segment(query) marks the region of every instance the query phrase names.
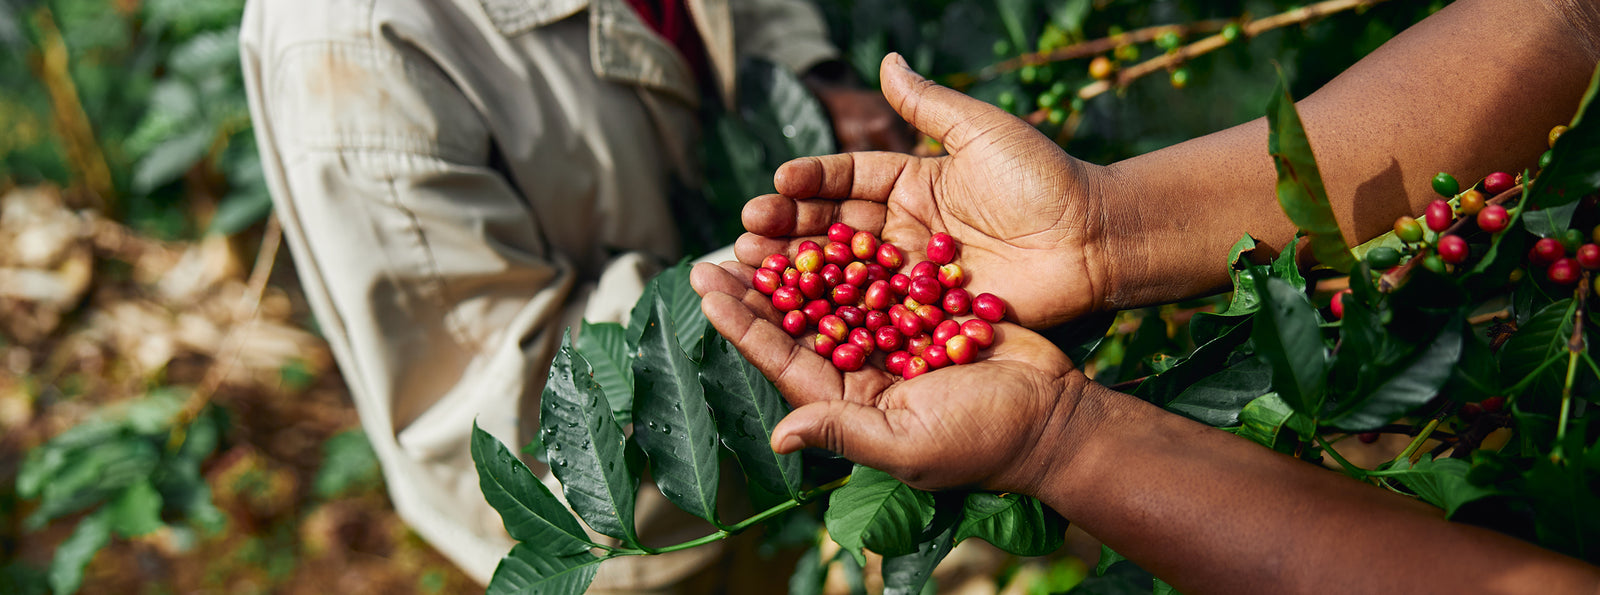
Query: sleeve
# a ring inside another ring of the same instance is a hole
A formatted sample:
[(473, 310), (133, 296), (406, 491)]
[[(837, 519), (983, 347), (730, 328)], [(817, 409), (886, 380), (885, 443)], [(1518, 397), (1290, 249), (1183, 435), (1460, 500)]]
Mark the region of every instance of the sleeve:
[(841, 53), (829, 40), (826, 24), (817, 8), (807, 0), (731, 0), (730, 7), (734, 24), (736, 53), (741, 56), (756, 56), (782, 65), (801, 75), (817, 63), (838, 58)]

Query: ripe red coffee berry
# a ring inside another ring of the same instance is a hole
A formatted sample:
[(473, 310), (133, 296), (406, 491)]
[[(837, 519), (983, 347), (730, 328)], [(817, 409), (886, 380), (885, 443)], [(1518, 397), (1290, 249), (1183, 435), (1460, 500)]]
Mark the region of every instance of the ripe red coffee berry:
[(838, 265), (844, 267), (853, 261), (854, 257), (848, 244), (839, 242), (831, 242), (823, 248), (823, 255), (826, 262)]
[(1547, 272), (1547, 276), (1551, 282), (1561, 285), (1570, 285), (1574, 284), (1579, 280), (1580, 272), (1576, 260), (1572, 258), (1560, 258), (1551, 264)]
[(1453, 220), (1453, 212), (1449, 203), (1443, 200), (1436, 199), (1427, 206), (1425, 213), (1425, 219), (1427, 227), (1436, 232), (1442, 232), (1449, 228)]
[(908, 294), (912, 278), (905, 274), (894, 274), (889, 279), (891, 290), (898, 296), (902, 297)]
[(830, 314), (823, 317), (817, 324), (818, 332), (840, 342), (847, 340), (850, 329), (846, 323), (836, 315)]
[(908, 351), (914, 355), (920, 356), (925, 353), (927, 349), (933, 345), (931, 336), (926, 333), (919, 333), (915, 335), (909, 335), (906, 343)]
[(941, 285), (946, 288), (958, 288), (964, 286), (967, 280), (964, 270), (959, 264), (951, 263), (940, 267), (938, 274), (938, 280)]
[(783, 285), (782, 273), (777, 270), (764, 268), (756, 270), (753, 280), (753, 285), (757, 290), (766, 295), (772, 295), (779, 287)]
[(933, 370), (925, 360), (918, 356), (913, 355), (905, 363), (902, 375), (904, 379), (910, 380)]
[(798, 288), (785, 286), (776, 289), (772, 295), (772, 302), (774, 307), (780, 311), (787, 312), (795, 310), (801, 307), (804, 302), (804, 297)]
[(1584, 269), (1593, 271), (1594, 270), (1600, 269), (1600, 245), (1593, 243), (1588, 243), (1583, 245), (1577, 250), (1576, 257), (1577, 264)]
[(820, 322), (821, 318), (833, 312), (835, 307), (829, 301), (822, 299), (817, 299), (806, 303), (801, 310), (805, 315), (810, 323), (814, 325)]
[(928, 277), (917, 277), (912, 280), (908, 293), (908, 297), (924, 304), (928, 304), (933, 303), (939, 300), (943, 292), (943, 288), (936, 279)]
[(852, 343), (844, 343), (837, 346), (831, 354), (831, 360), (834, 366), (842, 371), (849, 372), (860, 370), (866, 362), (867, 352), (857, 345)]
[(922, 320), (913, 313), (894, 319), (894, 326), (901, 332), (908, 337), (912, 337), (922, 333)]
[(1344, 300), (1345, 296), (1353, 296), (1353, 290), (1349, 289), (1345, 289), (1336, 293), (1332, 298), (1330, 302), (1330, 311), (1335, 319), (1342, 319), (1345, 311)]
[(846, 305), (838, 308), (834, 314), (844, 321), (847, 325), (853, 328), (864, 326), (866, 321), (865, 311), (853, 306)]
[(853, 237), (857, 232), (850, 226), (841, 222), (832, 224), (827, 231), (827, 237), (832, 242), (847, 243), (851, 241)]
[(879, 280), (872, 283), (867, 289), (864, 295), (863, 302), (865, 307), (872, 310), (884, 310), (894, 303), (894, 297), (888, 281)]
[(821, 269), (824, 263), (824, 255), (822, 251), (813, 249), (811, 250), (803, 250), (799, 252), (794, 260), (795, 267), (801, 272), (816, 272)]
[(912, 356), (908, 351), (901, 350), (890, 353), (885, 359), (885, 369), (892, 374), (899, 375), (903, 375), (906, 364)]
[(986, 349), (993, 345), (994, 338), (994, 331), (992, 326), (988, 322), (981, 320), (969, 320), (962, 323), (962, 334), (972, 340), (979, 349)]
[(892, 327), (892, 321), (887, 313), (880, 311), (867, 311), (865, 321), (865, 327), (870, 330), (875, 332), (881, 328), (888, 327)]
[(890, 279), (890, 274), (886, 268), (874, 262), (866, 264), (868, 283)]
[(861, 348), (866, 354), (870, 355), (875, 348), (875, 338), (874, 333), (864, 328), (856, 328), (851, 331), (849, 337), (849, 343)]
[(965, 315), (970, 312), (971, 306), (971, 296), (965, 289), (959, 288), (953, 288), (945, 292), (940, 304), (947, 313), (953, 316), (958, 316)]
[(882, 350), (891, 352), (899, 349), (905, 345), (905, 335), (895, 328), (891, 326), (887, 326), (877, 330), (873, 335), (876, 347)]
[(989, 293), (983, 293), (973, 299), (972, 310), (977, 317), (988, 322), (997, 322), (1004, 318), (1006, 311), (1006, 304), (998, 297)]
[(876, 257), (876, 263), (891, 271), (899, 269), (904, 263), (904, 254), (899, 248), (890, 243), (884, 242), (879, 245)]
[(798, 337), (804, 333), (808, 325), (808, 321), (804, 313), (798, 310), (787, 312), (782, 320), (782, 327), (786, 332), (792, 336)]
[(1509, 214), (1505, 208), (1499, 205), (1490, 204), (1484, 207), (1477, 215), (1477, 221), (1479, 228), (1491, 234), (1501, 232), (1506, 228), (1509, 222)]
[(850, 241), (852, 253), (856, 258), (865, 261), (870, 261), (875, 259), (877, 253), (878, 243), (876, 236), (869, 232), (863, 231), (856, 232)]
[(914, 314), (908, 308), (902, 304), (895, 303), (891, 305), (888, 310), (888, 314), (891, 324), (897, 324), (900, 319), (910, 316), (914, 318)]
[(822, 246), (815, 241), (809, 240), (804, 240), (796, 247), (796, 253), (804, 252), (808, 250), (815, 250), (819, 252), (822, 250)]
[(799, 277), (801, 274), (799, 270), (791, 266), (783, 271), (782, 280), (782, 285), (785, 286), (797, 287)]
[(1379, 436), (1378, 432), (1369, 432), (1358, 434), (1359, 441), (1365, 444), (1372, 444), (1378, 440)]
[(1536, 242), (1532, 250), (1533, 256), (1536, 264), (1541, 265), (1547, 265), (1555, 262), (1565, 255), (1565, 249), (1559, 240), (1552, 238), (1542, 238)]
[(814, 338), (814, 348), (817, 353), (825, 357), (830, 357), (840, 343), (840, 342), (825, 334), (818, 333)]
[(945, 321), (945, 312), (940, 308), (931, 304), (925, 304), (915, 309), (914, 312), (921, 323), (922, 329), (930, 331), (935, 328), (941, 323)]
[(1494, 396), (1486, 399), (1480, 403), (1483, 411), (1491, 413), (1500, 411), (1504, 406), (1506, 402), (1506, 398), (1503, 396)]
[(800, 275), (798, 286), (807, 299), (816, 299), (820, 298), (828, 291), (828, 287), (825, 282), (822, 276), (816, 273), (807, 272)]
[(1466, 260), (1469, 252), (1467, 242), (1458, 235), (1444, 235), (1439, 238), (1437, 249), (1441, 259), (1448, 264), (1460, 264)]
[(791, 263), (789, 259), (784, 254), (770, 254), (763, 262), (761, 268), (765, 269), (769, 269), (775, 272), (780, 272), (789, 267)]
[(842, 305), (855, 305), (859, 303), (862, 297), (862, 291), (858, 286), (847, 284), (841, 284), (833, 288), (831, 295), (832, 300), (835, 304)]
[(954, 260), (956, 253), (956, 240), (948, 234), (941, 232), (932, 235), (928, 241), (927, 254), (929, 260), (941, 265), (950, 263)]
[(910, 276), (913, 281), (918, 278), (925, 277), (937, 280), (938, 268), (939, 265), (929, 261), (922, 261), (913, 266)]
[(840, 266), (831, 263), (823, 266), (819, 272), (829, 289), (840, 284), (845, 282), (846, 278), (844, 271)]
[(932, 338), (935, 345), (946, 345), (949, 339), (953, 337), (961, 335), (961, 324), (953, 320), (945, 320), (937, 325), (932, 331)]
[(962, 365), (970, 363), (976, 358), (977, 348), (971, 339), (963, 335), (958, 334), (950, 338), (944, 346), (947, 355), (953, 364)]
[(865, 287), (868, 281), (868, 271), (865, 263), (857, 261), (849, 263), (844, 269), (844, 283), (860, 287)]
[(951, 361), (944, 346), (936, 345), (931, 345), (925, 351), (921, 357), (934, 369), (942, 368), (950, 365)]
[(1511, 174), (1504, 172), (1495, 172), (1488, 175), (1483, 182), (1483, 189), (1491, 196), (1498, 195), (1509, 190), (1515, 186), (1515, 179)]

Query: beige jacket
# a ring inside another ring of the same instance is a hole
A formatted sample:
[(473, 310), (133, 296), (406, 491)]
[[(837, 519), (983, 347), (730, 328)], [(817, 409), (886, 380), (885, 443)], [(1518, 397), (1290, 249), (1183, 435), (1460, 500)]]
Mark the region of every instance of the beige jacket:
[[(510, 544), (498, 516), (482, 499), (468, 446), (473, 421), (514, 447), (536, 426), (539, 393), (563, 329), (580, 319), (623, 322), (647, 275), (680, 250), (664, 190), (674, 169), (692, 173), (696, 88), (685, 60), (637, 18), (623, 0), (249, 0), (241, 32), (243, 68), (265, 174), (310, 304), (335, 354), (382, 466), (397, 510), (415, 530), (479, 581), (486, 581)], [(802, 0), (689, 0), (689, 7), (705, 40), (718, 90), (730, 96), (736, 52), (762, 56), (799, 70), (834, 55), (815, 10)], [(713, 546), (657, 557), (613, 560), (602, 566), (594, 590), (657, 590), (701, 569), (719, 552)], [(647, 487), (639, 494), (639, 532), (665, 544), (709, 533)]]

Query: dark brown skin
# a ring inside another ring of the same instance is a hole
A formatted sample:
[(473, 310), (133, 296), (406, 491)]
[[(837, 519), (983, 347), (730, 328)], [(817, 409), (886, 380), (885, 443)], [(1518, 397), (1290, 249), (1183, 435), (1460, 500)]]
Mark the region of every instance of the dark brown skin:
[[(750, 289), (751, 264), (841, 220), (903, 246), (914, 263), (929, 234), (942, 230), (958, 238), (974, 292), (993, 291), (1012, 304), (1012, 319), (1035, 328), (1111, 307), (1144, 305), (1206, 293), (1226, 282), (1226, 251), (1244, 232), (1280, 247), (1294, 232), (1276, 204), (1264, 123), (1254, 122), (1108, 167), (1088, 165), (1069, 157), (1019, 119), (922, 79), (891, 55), (881, 68), (885, 96), (903, 118), (951, 150), (940, 159), (872, 152), (795, 160), (777, 172), (778, 195), (757, 198), (746, 207), (737, 263), (697, 266), (691, 276), (709, 319), (798, 407), (776, 427), (772, 444), (779, 453), (819, 446), (885, 471), (921, 489), (969, 486), (1034, 495), (1112, 547), (1186, 593), (1600, 593), (1600, 569), (1496, 533), (1447, 521), (1438, 510), (1197, 424), (1091, 382), (1047, 341), (1020, 325), (998, 324), (996, 346), (970, 365), (941, 369), (906, 382), (872, 368), (844, 375), (780, 330), (768, 297)], [(1467, 182), (1495, 170), (1518, 171), (1541, 153), (1549, 127), (1570, 120), (1594, 63), (1571, 28), (1542, 1), (1460, 0), (1380, 49), (1300, 105), (1342, 227), (1356, 240), (1376, 235), (1432, 199), (1427, 179), (1442, 170)]]

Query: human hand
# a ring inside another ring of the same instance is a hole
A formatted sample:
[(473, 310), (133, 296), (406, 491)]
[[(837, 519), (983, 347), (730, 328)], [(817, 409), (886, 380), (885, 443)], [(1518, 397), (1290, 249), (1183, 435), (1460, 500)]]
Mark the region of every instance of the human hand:
[(1014, 318), (1027, 327), (1042, 328), (1106, 308), (1112, 294), (1108, 230), (1117, 229), (1102, 201), (1119, 183), (1106, 169), (1073, 159), (1027, 123), (999, 109), (929, 81), (912, 72), (898, 55), (890, 54), (880, 66), (885, 98), (908, 122), (945, 145), (951, 154), (931, 159), (891, 153), (861, 153), (802, 158), (784, 164), (774, 176), (779, 195), (760, 196), (746, 205), (742, 219), (748, 231), (735, 245), (739, 260), (753, 266), (770, 253), (791, 252), (791, 244), (822, 233), (837, 220), (872, 233), (907, 250), (908, 262), (922, 261), (927, 239), (935, 232), (947, 232), (961, 242), (960, 264), (972, 272), (969, 292), (991, 292), (1007, 300)]
[(711, 323), (769, 378), (796, 409), (779, 423), (772, 438), (775, 451), (788, 453), (807, 447), (826, 448), (858, 463), (885, 471), (921, 490), (963, 486), (1037, 494), (1049, 480), (1063, 476), (1074, 446), (1090, 432), (1068, 427), (1088, 381), (1059, 350), (1042, 337), (1014, 324), (997, 324), (995, 345), (975, 363), (938, 369), (907, 381), (873, 366), (845, 374), (808, 346), (798, 342), (774, 323), (778, 316), (767, 296), (749, 287), (754, 270), (740, 263), (700, 264), (693, 269), (691, 283), (704, 297), (702, 308)]

